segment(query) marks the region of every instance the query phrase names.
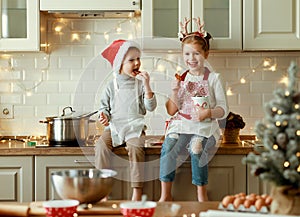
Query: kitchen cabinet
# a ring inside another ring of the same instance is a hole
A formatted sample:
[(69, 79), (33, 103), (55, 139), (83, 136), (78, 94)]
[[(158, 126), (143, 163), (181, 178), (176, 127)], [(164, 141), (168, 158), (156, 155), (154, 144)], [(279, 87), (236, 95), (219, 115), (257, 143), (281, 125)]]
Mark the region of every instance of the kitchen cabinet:
[(261, 1), (257, 0), (243, 0), (244, 8), (244, 19), (243, 42), (243, 46), (245, 50), (300, 50), (300, 0), (265, 0)]
[(0, 156), (0, 178), (1, 182), (0, 189), (1, 194), (0, 195), (0, 202), (28, 202), (33, 200), (33, 185), (34, 187), (33, 177), (34, 175), (32, 170), (33, 166), (33, 156)]
[[(94, 168), (93, 161), (92, 157), (87, 158), (86, 156), (36, 156), (35, 159), (35, 184), (36, 182), (35, 191), (35, 197), (36, 201), (51, 200), (56, 199), (60, 199), (56, 193), (52, 185), (51, 180), (51, 173), (55, 171), (67, 169), (89, 169)], [(114, 182), (114, 186), (112, 191), (108, 198), (113, 199), (131, 199), (131, 188), (129, 182), (123, 182), (117, 179)], [(128, 179), (129, 172), (129, 168), (125, 165), (114, 165), (116, 170), (120, 176), (124, 179)]]
[[(207, 188), (209, 200), (220, 201), (226, 195), (230, 195), (242, 192), (246, 192), (246, 166), (241, 163), (243, 155), (215, 155), (209, 164), (209, 172), (208, 183), (209, 183)], [(197, 195), (196, 186), (192, 185), (191, 171), (190, 162), (187, 162), (177, 169), (176, 179), (174, 183), (173, 191), (173, 195), (175, 200), (180, 200), (184, 201), (193, 200), (197, 200)]]
[(40, 31), (39, 0), (0, 0), (0, 39), (0, 51), (40, 51)]
[(248, 194), (250, 193), (261, 194), (259, 195), (266, 194), (270, 194), (271, 192), (271, 186), (270, 182), (264, 181), (262, 180), (258, 177), (251, 174), (251, 168), (248, 164), (247, 169), (247, 190)]
[[(181, 31), (179, 23), (186, 17), (189, 18), (193, 18), (200, 17), (201, 20), (205, 22), (205, 29), (212, 34), (213, 38), (211, 42), (211, 49), (242, 49), (242, 0), (166, 0), (162, 1), (158, 0), (143, 0), (142, 21), (142, 41), (143, 49), (179, 49), (180, 45), (178, 37), (178, 33)], [(196, 27), (195, 23), (189, 26), (189, 31), (195, 31)]]

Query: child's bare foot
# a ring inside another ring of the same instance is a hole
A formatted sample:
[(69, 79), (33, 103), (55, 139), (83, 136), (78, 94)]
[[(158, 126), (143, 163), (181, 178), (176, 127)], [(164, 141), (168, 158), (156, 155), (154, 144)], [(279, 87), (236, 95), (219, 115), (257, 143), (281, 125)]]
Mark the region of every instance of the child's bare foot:
[(173, 201), (173, 198), (171, 196), (167, 196), (165, 197), (161, 197), (158, 202), (164, 202), (169, 201)]

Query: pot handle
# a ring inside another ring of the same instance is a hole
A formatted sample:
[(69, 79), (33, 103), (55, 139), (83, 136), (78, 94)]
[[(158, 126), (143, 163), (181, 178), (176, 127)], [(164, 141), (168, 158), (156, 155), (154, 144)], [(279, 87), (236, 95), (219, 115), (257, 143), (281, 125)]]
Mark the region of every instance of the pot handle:
[(49, 123), (49, 121), (39, 121), (39, 123)]
[(71, 106), (68, 106), (63, 109), (63, 114), (60, 116), (65, 116), (65, 111), (66, 109), (70, 109), (73, 114), (75, 112), (72, 108)]

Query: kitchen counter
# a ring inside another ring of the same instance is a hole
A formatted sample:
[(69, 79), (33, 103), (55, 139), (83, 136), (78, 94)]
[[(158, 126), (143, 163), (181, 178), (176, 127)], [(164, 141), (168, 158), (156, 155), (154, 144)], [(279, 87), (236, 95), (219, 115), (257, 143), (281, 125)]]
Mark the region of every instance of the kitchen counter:
[[(82, 217), (86, 216), (91, 217), (96, 217), (100, 216), (105, 217), (105, 216), (110, 217), (122, 217), (120, 210), (119, 205), (122, 201), (109, 201), (105, 202), (100, 202), (96, 204), (93, 208), (87, 210), (83, 210), (80, 206), (77, 210), (78, 212), (78, 216)], [(204, 202), (200, 203), (195, 201), (177, 201), (173, 202), (180, 205), (181, 207), (179, 211), (176, 216), (198, 216), (200, 212), (203, 212), (209, 210), (217, 210), (219, 202), (217, 201), (212, 201)], [(11, 212), (11, 206), (13, 206), (15, 210), (15, 214), (18, 209), (19, 211), (19, 216), (26, 216), (29, 211), (29, 216), (37, 216), (44, 217), (44, 210), (42, 206), (42, 202), (33, 202), (29, 204), (23, 203), (1, 203), (0, 207), (3, 207), (2, 212), (6, 209)], [(156, 210), (155, 217), (162, 217), (166, 214), (168, 210), (168, 206), (172, 204), (172, 202), (158, 202)], [(0, 213), (1, 215), (1, 208)]]
[[(0, 143), (0, 156), (22, 156), (43, 155), (47, 156), (56, 155), (94, 155), (94, 147), (92, 144), (81, 147), (61, 147), (39, 146), (28, 146), (27, 143), (20, 140), (10, 139), (12, 140), (2, 140)], [(241, 136), (241, 144), (222, 144), (220, 140), (218, 144), (219, 147), (211, 151), (222, 155), (226, 154), (235, 155), (246, 155), (253, 150), (254, 144), (254, 136)], [(161, 145), (162, 141), (160, 136), (148, 136), (147, 141), (145, 147), (145, 151), (146, 155), (160, 155), (161, 149)], [(114, 153), (121, 155), (127, 155), (127, 150), (123, 147), (119, 147), (114, 149)]]

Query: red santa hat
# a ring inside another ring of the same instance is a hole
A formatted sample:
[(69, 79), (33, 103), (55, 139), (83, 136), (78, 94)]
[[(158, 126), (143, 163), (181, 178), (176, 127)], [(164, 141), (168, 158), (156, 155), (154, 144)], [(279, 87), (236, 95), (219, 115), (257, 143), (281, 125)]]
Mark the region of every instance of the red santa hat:
[(140, 50), (140, 48), (138, 44), (133, 41), (120, 39), (121, 40), (116, 40), (112, 42), (109, 46), (102, 51), (101, 55), (110, 63), (114, 70), (114, 71), (119, 72), (122, 63), (125, 55), (130, 47), (134, 47)]

